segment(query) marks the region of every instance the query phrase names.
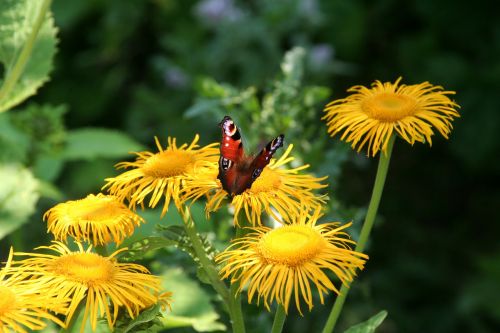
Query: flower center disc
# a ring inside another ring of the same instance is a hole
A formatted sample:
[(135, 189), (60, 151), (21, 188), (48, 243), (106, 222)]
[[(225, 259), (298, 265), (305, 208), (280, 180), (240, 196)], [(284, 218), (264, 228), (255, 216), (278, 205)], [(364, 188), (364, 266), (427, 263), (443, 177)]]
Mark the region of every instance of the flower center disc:
[(278, 173), (274, 172), (274, 170), (269, 168), (264, 168), (260, 176), (256, 178), (250, 189), (254, 193), (265, 192), (265, 193), (273, 191), (279, 189), (280, 185), (281, 185), (281, 181), (280, 177)]
[(193, 156), (185, 151), (164, 151), (149, 157), (142, 168), (145, 174), (157, 178), (166, 178), (181, 175), (186, 172), (188, 167), (191, 166), (194, 161)]
[(362, 110), (372, 118), (385, 122), (394, 122), (414, 114), (416, 109), (416, 103), (414, 99), (405, 95), (400, 95), (393, 93), (381, 93), (366, 99), (362, 104)]
[(114, 267), (110, 261), (94, 253), (78, 253), (64, 256), (57, 259), (52, 267), (52, 271), (58, 274), (66, 277), (71, 280), (89, 285), (96, 284), (110, 280), (113, 276)]
[(15, 307), (16, 298), (14, 294), (9, 288), (4, 286), (0, 286), (0, 317), (11, 309)]
[(296, 266), (316, 256), (319, 251), (324, 247), (324, 239), (313, 229), (308, 226), (300, 225), (290, 225), (278, 228), (268, 233), (260, 240), (259, 245), (260, 252), (263, 257), (270, 262), (281, 264), (285, 264), (289, 266)]

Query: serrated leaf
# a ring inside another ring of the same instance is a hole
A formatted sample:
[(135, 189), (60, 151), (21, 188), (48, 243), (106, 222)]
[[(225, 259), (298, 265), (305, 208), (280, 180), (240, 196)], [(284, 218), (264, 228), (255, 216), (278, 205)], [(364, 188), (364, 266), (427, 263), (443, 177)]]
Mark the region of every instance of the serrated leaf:
[[(186, 234), (184, 229), (182, 226), (174, 225), (165, 226), (163, 225), (157, 225), (157, 229), (160, 231), (162, 236), (169, 240), (175, 242), (178, 248), (187, 253), (198, 263), (199, 261), (190, 239)], [(203, 235), (199, 235), (202, 242), (203, 247), (209, 258), (213, 259), (215, 257), (216, 251), (211, 242)]]
[[(49, 74), (52, 69), (53, 59), (56, 49), (56, 30), (51, 13), (47, 12), (32, 45), (31, 54), (27, 54), (28, 59), (24, 67), (20, 66), (21, 73), (16, 82), (10, 75), (14, 74), (15, 65), (19, 60), (21, 51), (32, 33), (37, 33), (34, 29), (38, 17), (42, 12), (46, 1), (18, 0), (1, 0), (0, 5), (0, 61), (5, 69), (5, 77), (0, 82), (0, 91), (2, 95), (0, 99), (0, 112), (7, 110), (20, 103), (35, 93), (49, 78)], [(4, 86), (8, 79), (9, 84)], [(9, 88), (4, 88), (12, 84)]]
[(192, 279), (180, 268), (173, 268), (165, 271), (162, 275), (162, 281), (164, 289), (173, 291), (172, 312), (164, 315), (160, 320), (165, 328), (185, 327), (192, 326), (197, 332), (218, 331), (225, 331), (226, 327), (222, 323), (218, 322), (219, 316), (210, 302), (211, 297), (206, 292), (196, 281)]
[(144, 149), (144, 147), (127, 135), (121, 132), (114, 130), (99, 128), (85, 128), (71, 131), (68, 131), (66, 145), (62, 155), (64, 159), (69, 160), (87, 159), (88, 160), (100, 157), (115, 158), (127, 156), (131, 152), (139, 151)]
[(383, 310), (376, 314), (366, 321), (363, 322), (355, 325), (346, 330), (345, 333), (374, 333), (377, 328), (383, 322), (387, 315), (387, 311)]
[(128, 250), (122, 253), (119, 257), (120, 261), (131, 262), (136, 261), (143, 258), (147, 253), (151, 251), (169, 246), (177, 245), (175, 244), (177, 243), (169, 239), (163, 237), (159, 237), (151, 236), (152, 237), (147, 237), (139, 241), (133, 243), (128, 246)]

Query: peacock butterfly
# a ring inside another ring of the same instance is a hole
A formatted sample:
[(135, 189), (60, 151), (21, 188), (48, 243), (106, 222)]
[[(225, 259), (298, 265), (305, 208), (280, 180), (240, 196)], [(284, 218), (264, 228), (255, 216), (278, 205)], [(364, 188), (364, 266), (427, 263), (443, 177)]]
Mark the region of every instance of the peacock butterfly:
[(261, 173), (265, 166), (269, 164), (271, 158), (278, 148), (283, 146), (284, 135), (282, 134), (271, 141), (261, 150), (259, 154), (247, 156), (244, 151), (240, 133), (237, 126), (229, 116), (225, 116), (219, 125), (222, 130), (222, 141), (220, 147), (220, 154), (218, 179), (221, 181), (223, 189), (232, 196), (240, 194), (250, 187), (255, 180)]

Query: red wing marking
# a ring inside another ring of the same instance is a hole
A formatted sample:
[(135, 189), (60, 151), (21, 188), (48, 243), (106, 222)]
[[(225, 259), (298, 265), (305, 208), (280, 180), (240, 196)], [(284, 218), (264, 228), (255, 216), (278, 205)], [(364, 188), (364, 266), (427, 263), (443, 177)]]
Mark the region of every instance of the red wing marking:
[(222, 129), (222, 140), (220, 148), (219, 171), (218, 177), (222, 184), (224, 190), (231, 195), (236, 195), (240, 194), (250, 187), (255, 180), (261, 173), (264, 167), (268, 165), (273, 155), (279, 147), (283, 146), (284, 135), (280, 135), (271, 141), (263, 148), (259, 154), (254, 157), (249, 157), (245, 156), (240, 133), (237, 126), (229, 116), (225, 116), (219, 125)]

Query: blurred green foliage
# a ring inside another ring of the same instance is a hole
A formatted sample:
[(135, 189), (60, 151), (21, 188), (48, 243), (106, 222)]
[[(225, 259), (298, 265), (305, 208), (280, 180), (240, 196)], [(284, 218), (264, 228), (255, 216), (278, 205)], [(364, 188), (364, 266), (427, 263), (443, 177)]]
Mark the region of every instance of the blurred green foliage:
[[(257, 1), (215, 0), (182, 1), (54, 0), (52, 7), (59, 42), (50, 82), (33, 98), (0, 116), (0, 162), (18, 165), (5, 177), (14, 179), (18, 171), (34, 175), (21, 177), (25, 182), (35, 176), (40, 190), (28, 192), (42, 196), (32, 217), (18, 220), (25, 224), (0, 243), (1, 254), (13, 243), (18, 250), (30, 250), (35, 245), (46, 244), (49, 238), (41, 220), (43, 212), (60, 200), (79, 198), (99, 191), (104, 178), (114, 175), (113, 163), (132, 156), (126, 152), (153, 148), (153, 137), (177, 136), (179, 142), (190, 141), (196, 132), (201, 134), (203, 145), (220, 139), (217, 124), (227, 112), (236, 119), (251, 150), (277, 134), (284, 133), (287, 143), (294, 143), (297, 162), (311, 164), (311, 171), (328, 177), (330, 199), (327, 218), (344, 222), (354, 220), (353, 238), (360, 224), (371, 190), (376, 161), (355, 153), (337, 139), (328, 139), (324, 124), (320, 121), (322, 106), (330, 99), (345, 97), (345, 90), (355, 84), (369, 85), (373, 80), (392, 81), (403, 75), (403, 83), (431, 82), (457, 92), (456, 100), (461, 106), (462, 118), (457, 120), (449, 141), (437, 137), (432, 146), (396, 144), (378, 221), (369, 247), (370, 261), (350, 293), (339, 326), (341, 330), (367, 319), (385, 308), (389, 314), (376, 332), (500, 332), (500, 269), (499, 226), (495, 219), (499, 202), (500, 117), (497, 93), (500, 89), (500, 24), (490, 2), (417, 1), (402, 3), (394, 0), (370, 1), (309, 0)], [(284, 332), (320, 331), (333, 301), (332, 296), (303, 317), (291, 310)], [(159, 250), (157, 257), (142, 258), (158, 269), (174, 262), (185, 271), (168, 273), (189, 275), (195, 284), (196, 268), (189, 268), (190, 257), (177, 251)], [(226, 241), (230, 233), (224, 214), (216, 214), (210, 223), (205, 221), (201, 208), (194, 216), (209, 237)], [(271, 324), (264, 308), (244, 305), (254, 333), (264, 331)], [(9, 53), (0, 53), (3, 74), (8, 71)], [(159, 223), (169, 224), (175, 218), (168, 216)], [(221, 307), (212, 298), (210, 306)], [(189, 327), (178, 332), (193, 332)], [(210, 289), (205, 285), (200, 286), (207, 293)]]

